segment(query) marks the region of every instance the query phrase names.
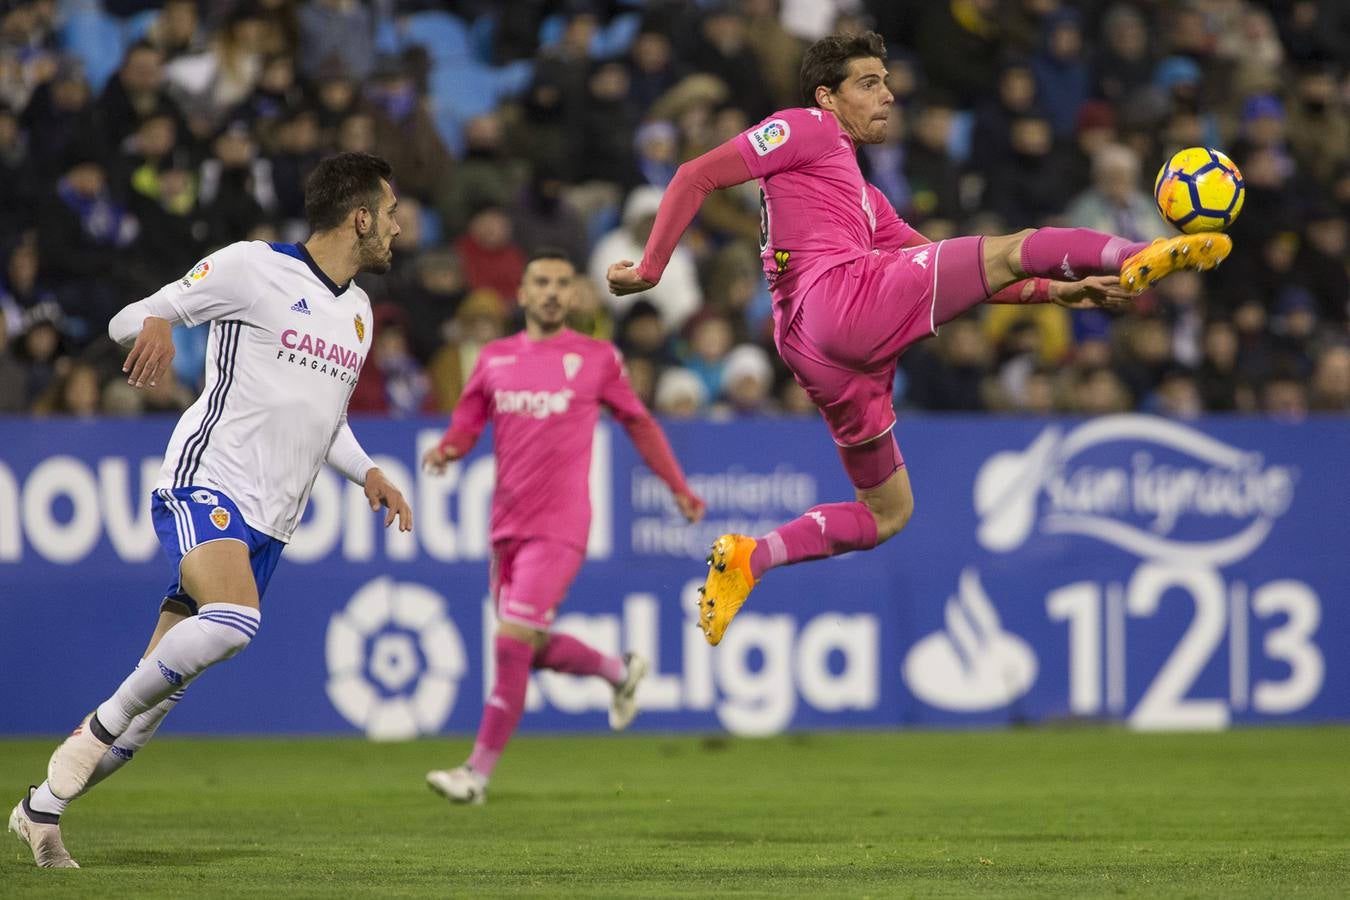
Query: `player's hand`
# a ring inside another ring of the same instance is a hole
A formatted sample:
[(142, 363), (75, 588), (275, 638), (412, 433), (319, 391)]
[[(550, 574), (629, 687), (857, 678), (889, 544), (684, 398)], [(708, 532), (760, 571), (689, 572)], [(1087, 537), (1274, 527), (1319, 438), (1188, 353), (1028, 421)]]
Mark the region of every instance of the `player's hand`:
[(387, 509), (384, 524), (387, 529), (397, 517), (399, 523), (399, 530), (403, 532), (411, 531), (413, 527), (413, 520), (411, 508), (401, 493), (383, 474), (379, 468), (372, 468), (367, 473), (364, 491), (373, 511), (377, 511), (383, 506)]
[(441, 447), (437, 446), (427, 451), (422, 458), (422, 464), (424, 469), (435, 474), (439, 475), (444, 473), (449, 463), (460, 458), (460, 452), (452, 447)]
[(1094, 276), (1075, 282), (1063, 282), (1051, 281), (1050, 286), (1051, 299), (1054, 303), (1068, 309), (1085, 309), (1098, 308), (1115, 309), (1125, 306), (1134, 299), (1134, 295), (1121, 285), (1118, 276)]
[(167, 370), (175, 354), (175, 350), (172, 338), (172, 328), (165, 318), (150, 316), (145, 319), (140, 332), (121, 370), (128, 374), (128, 383), (135, 387), (155, 386), (159, 377)]
[(648, 290), (655, 286), (655, 282), (649, 282), (638, 275), (635, 263), (631, 260), (622, 260), (609, 266), (607, 272), (607, 279), (610, 292), (617, 296), (623, 296)]
[(701, 498), (691, 493), (681, 493), (675, 495), (676, 504), (684, 517), (692, 524), (701, 520), (706, 510), (706, 504)]

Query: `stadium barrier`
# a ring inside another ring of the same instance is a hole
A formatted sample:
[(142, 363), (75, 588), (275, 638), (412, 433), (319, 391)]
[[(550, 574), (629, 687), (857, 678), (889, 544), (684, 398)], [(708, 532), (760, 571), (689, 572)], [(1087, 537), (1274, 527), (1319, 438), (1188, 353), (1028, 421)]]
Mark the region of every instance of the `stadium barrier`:
[[(638, 649), (654, 662), (635, 729), (766, 735), (794, 729), (1001, 725), (1075, 718), (1116, 720), (1141, 729), (1217, 729), (1236, 724), (1349, 719), (1350, 557), (1344, 532), (1350, 480), (1343, 476), (1350, 422), (1331, 418), (1295, 424), (1216, 418), (1189, 423), (1125, 414), (1088, 420), (904, 417), (899, 429), (916, 496), (916, 516), (907, 531), (875, 551), (776, 571), (765, 579), (717, 649), (706, 646), (691, 618), (706, 546), (722, 530), (762, 531), (814, 505), (852, 496), (828, 435), (817, 420), (668, 424), (672, 445), (709, 507), (704, 523), (688, 528), (620, 430), (606, 422), (598, 430), (590, 476), (594, 519), (585, 564), (556, 626), (608, 648)], [(267, 593), (261, 633), (247, 652), (194, 685), (165, 728), (190, 733), (353, 733), (386, 739), (475, 729), (491, 674), (487, 528), (494, 465), (488, 440), (440, 479), (417, 471), (416, 461), (439, 437), (442, 422), (354, 421), (355, 433), (414, 504), (418, 526), (411, 535), (381, 530), (360, 492), (330, 471), (319, 474), (306, 516)], [(60, 733), (111, 690), (143, 647), (169, 574), (149, 520), (149, 494), (173, 421), (161, 419), (79, 421), (0, 419), (0, 650), (5, 656), (0, 734)], [(525, 730), (581, 731), (605, 729), (606, 686), (545, 672), (532, 678)]]

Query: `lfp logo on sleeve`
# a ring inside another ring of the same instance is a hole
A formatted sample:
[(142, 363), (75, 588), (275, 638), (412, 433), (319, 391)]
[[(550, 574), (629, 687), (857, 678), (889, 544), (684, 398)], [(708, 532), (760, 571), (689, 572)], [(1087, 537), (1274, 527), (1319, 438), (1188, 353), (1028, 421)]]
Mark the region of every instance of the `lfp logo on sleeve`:
[(748, 134), (752, 146), (758, 155), (763, 156), (785, 143), (791, 133), (787, 121), (780, 119), (773, 119)]

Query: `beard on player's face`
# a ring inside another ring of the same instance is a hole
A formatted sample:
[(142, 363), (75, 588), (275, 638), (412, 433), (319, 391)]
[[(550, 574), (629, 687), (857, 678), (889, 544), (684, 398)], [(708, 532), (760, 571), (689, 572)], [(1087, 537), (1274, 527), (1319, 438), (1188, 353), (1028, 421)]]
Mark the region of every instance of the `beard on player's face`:
[(358, 238), (358, 267), (360, 271), (376, 274), (388, 273), (392, 265), (392, 249), (386, 241), (387, 230), (381, 232), (376, 221), (372, 228)]

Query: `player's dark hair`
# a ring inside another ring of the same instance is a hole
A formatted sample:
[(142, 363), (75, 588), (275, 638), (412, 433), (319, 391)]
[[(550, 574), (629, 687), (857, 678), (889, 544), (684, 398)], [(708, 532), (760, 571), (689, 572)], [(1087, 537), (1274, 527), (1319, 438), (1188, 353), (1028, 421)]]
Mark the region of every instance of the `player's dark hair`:
[(372, 210), (376, 209), (382, 194), (381, 180), (389, 180), (393, 172), (391, 165), (382, 158), (367, 153), (349, 152), (327, 157), (321, 160), (306, 180), (304, 212), (312, 231), (318, 233), (338, 227), (353, 210), (363, 207)]
[(861, 34), (837, 34), (820, 39), (808, 48), (804, 55), (800, 72), (800, 87), (804, 103), (810, 108), (818, 105), (815, 98), (816, 88), (822, 85), (832, 91), (837, 90), (847, 77), (849, 62), (854, 59), (876, 57), (885, 63), (886, 51), (883, 38), (875, 32), (868, 31)]
[(542, 260), (557, 260), (567, 262), (575, 267), (575, 263), (568, 254), (558, 247), (544, 246), (535, 249), (527, 259), (526, 266), (535, 261)]

